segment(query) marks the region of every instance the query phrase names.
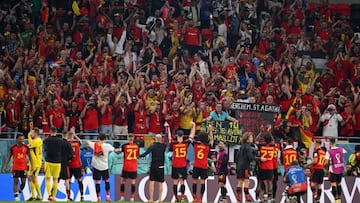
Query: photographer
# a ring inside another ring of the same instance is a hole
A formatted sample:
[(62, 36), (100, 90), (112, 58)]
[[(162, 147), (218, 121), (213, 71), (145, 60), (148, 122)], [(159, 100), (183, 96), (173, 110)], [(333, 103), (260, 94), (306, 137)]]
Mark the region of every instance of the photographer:
[[(99, 125), (99, 117), (96, 101), (96, 96), (94, 95), (92, 95), (89, 100), (82, 112), (81, 111), (80, 118), (83, 119), (83, 129), (84, 133), (91, 133), (95, 135), (93, 136), (97, 136), (98, 135), (93, 133), (98, 133)], [(87, 139), (92, 135), (86, 135), (86, 139)]]
[(337, 113), (336, 107), (334, 104), (330, 104), (327, 108), (324, 113), (320, 118), (320, 122), (322, 123), (323, 127), (323, 128), (322, 136), (329, 138), (334, 138), (338, 137), (338, 128), (343, 119), (341, 115)]

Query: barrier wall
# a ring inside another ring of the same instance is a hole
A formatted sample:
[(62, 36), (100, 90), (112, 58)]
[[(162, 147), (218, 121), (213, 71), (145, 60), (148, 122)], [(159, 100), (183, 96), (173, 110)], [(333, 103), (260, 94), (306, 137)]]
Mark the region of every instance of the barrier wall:
[[(345, 203), (351, 203), (360, 202), (360, 179), (353, 177), (347, 177), (342, 180), (343, 197), (342, 202)], [(210, 176), (207, 180), (205, 194), (203, 198), (203, 202), (218, 202), (221, 195), (221, 192), (218, 186), (218, 181), (216, 176)], [(140, 175), (137, 179), (137, 188), (135, 201), (143, 202), (147, 202), (149, 197), (148, 189), (149, 183), (149, 176)], [(170, 176), (166, 176), (163, 185), (163, 191), (161, 199), (164, 202), (174, 202), (174, 199), (172, 189), (172, 180)], [(228, 176), (226, 185), (228, 192), (228, 202), (237, 202), (236, 197), (236, 189), (237, 181), (235, 176)], [(334, 202), (334, 198), (331, 193), (331, 186), (326, 177), (323, 187), (323, 191), (320, 203), (329, 203)], [(192, 180), (190, 176), (185, 183), (186, 190), (185, 195), (186, 197), (185, 202), (193, 202), (192, 192), (191, 194), (192, 186)], [(276, 197), (276, 202), (284, 203), (285, 199), (281, 195), (285, 188), (285, 185), (282, 181), (282, 177), (279, 177), (278, 185), (278, 189)], [(256, 177), (251, 177), (250, 186), (249, 191), (253, 202), (255, 198), (255, 190), (257, 182)], [(313, 198), (309, 184), (307, 194), (302, 197), (304, 203), (313, 203)], [(130, 187), (126, 187), (126, 200), (129, 200), (130, 196)], [(157, 186), (155, 186), (154, 201), (158, 201), (158, 197)], [(120, 188), (119, 177), (115, 177), (116, 184), (115, 188)], [(115, 201), (120, 197), (119, 191), (115, 191)], [(198, 185), (198, 191), (200, 191), (200, 185)]]
[[(342, 181), (342, 192), (343, 196), (342, 201), (344, 203), (352, 203), (359, 202), (360, 198), (360, 178), (350, 177), (345, 177)], [(216, 176), (210, 176), (207, 180), (205, 193), (203, 201), (206, 202), (218, 202), (220, 197), (220, 193)], [(0, 201), (12, 201), (14, 200), (12, 188), (12, 176), (9, 174), (0, 174), (0, 182), (2, 183), (0, 186)], [(147, 202), (149, 197), (148, 189), (149, 183), (149, 176), (145, 175), (139, 175), (137, 179), (137, 184), (135, 201), (143, 202)], [(91, 175), (83, 175), (84, 193), (84, 201), (97, 201), (94, 182)], [(163, 184), (163, 191), (161, 200), (165, 202), (174, 202), (174, 199), (172, 189), (172, 180), (170, 176), (165, 176), (165, 181)], [(110, 175), (110, 182), (111, 188), (110, 195), (113, 201), (120, 199), (120, 175)], [(229, 176), (227, 180), (226, 186), (228, 190), (228, 198), (229, 202), (236, 202), (236, 189), (237, 181), (235, 176)], [(331, 187), (329, 181), (325, 178), (321, 200), (320, 203), (329, 203), (334, 201), (334, 198), (331, 193)], [(284, 203), (285, 199), (281, 195), (286, 185), (282, 181), (282, 177), (279, 177), (276, 202)], [(193, 199), (191, 191), (192, 189), (192, 180), (189, 176), (185, 182), (186, 190), (185, 194), (187, 202), (191, 202)], [(71, 183), (71, 197), (76, 201), (80, 201), (80, 195), (76, 181), (72, 178)], [(61, 180), (59, 184), (59, 189), (56, 197), (58, 201), (66, 201), (65, 183)], [(249, 192), (252, 199), (254, 201), (257, 181), (255, 177), (251, 177)], [(40, 184), (41, 190), (45, 199), (47, 199), (48, 195), (45, 188), (45, 181), (44, 176), (40, 175), (38, 180)], [(304, 203), (313, 203), (313, 198), (309, 185), (308, 189), (308, 193), (302, 197)], [(29, 186), (27, 183), (21, 197), (22, 201), (27, 200), (30, 196)], [(128, 201), (130, 197), (130, 183), (129, 181), (126, 188), (125, 186), (125, 197)], [(102, 182), (101, 189), (101, 196), (102, 200), (105, 200), (105, 186)], [(155, 186), (155, 201), (158, 200), (157, 186)], [(201, 191), (199, 187), (197, 191)]]
[[(13, 179), (11, 174), (0, 174), (0, 201), (14, 201), (13, 189), (12, 184), (13, 186)], [(91, 175), (83, 175), (84, 197), (84, 201), (97, 201), (95, 186), (94, 182)], [(71, 198), (76, 201), (80, 201), (80, 194), (77, 182), (73, 177), (71, 180)], [(65, 183), (62, 179), (59, 184), (57, 195), (56, 197), (57, 201), (66, 201), (67, 199), (66, 194)], [(43, 175), (39, 175), (38, 179), (43, 197), (44, 200), (48, 198), (48, 195), (45, 188), (45, 179)], [(31, 197), (30, 187), (27, 180), (26, 185), (20, 197), (21, 201), (25, 201)], [(110, 195), (113, 200), (114, 198), (114, 188), (115, 184), (114, 179), (114, 175), (111, 175), (110, 178), (111, 191)], [(101, 198), (104, 202), (106, 197), (105, 190), (105, 185), (103, 182), (101, 185)]]

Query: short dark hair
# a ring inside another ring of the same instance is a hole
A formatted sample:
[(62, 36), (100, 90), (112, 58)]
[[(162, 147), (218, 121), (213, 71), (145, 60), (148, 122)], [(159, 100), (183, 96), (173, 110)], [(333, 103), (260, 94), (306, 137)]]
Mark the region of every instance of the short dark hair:
[(315, 143), (321, 145), (322, 144), (321, 140), (316, 140)]
[(198, 135), (199, 141), (202, 141), (200, 142), (204, 143), (208, 142), (208, 133), (207, 133), (204, 131), (200, 131)]
[(295, 166), (299, 165), (299, 161), (297, 160), (295, 160), (291, 162), (292, 167), (293, 166)]
[(104, 133), (99, 133), (98, 138), (100, 140), (105, 140), (106, 138), (106, 134)]
[(57, 128), (55, 126), (51, 126), (50, 131), (52, 133), (57, 133)]
[(16, 136), (16, 140), (17, 139), (21, 137), (26, 137), (22, 134), (17, 134)]
[(176, 133), (178, 137), (182, 137), (184, 135), (184, 131), (182, 130), (177, 130)]
[(113, 145), (113, 147), (117, 149), (118, 148), (120, 148), (120, 143), (118, 142), (114, 142)]
[(287, 141), (288, 145), (292, 145), (293, 143), (293, 139), (292, 138), (288, 138)]
[(267, 144), (271, 143), (272, 139), (271, 135), (270, 134), (266, 134), (264, 137), (265, 143)]
[(331, 144), (335, 144), (336, 143), (336, 139), (335, 138), (331, 138), (329, 139), (330, 143)]

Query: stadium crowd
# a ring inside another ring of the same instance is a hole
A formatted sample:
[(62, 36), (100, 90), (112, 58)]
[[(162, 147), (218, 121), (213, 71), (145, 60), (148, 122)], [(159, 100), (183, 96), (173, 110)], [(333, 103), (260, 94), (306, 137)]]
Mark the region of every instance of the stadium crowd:
[[(55, 126), (59, 132), (75, 127), (77, 132), (90, 133), (104, 132), (112, 139), (119, 139), (118, 135), (137, 134), (155, 134), (164, 132), (163, 122), (168, 121), (172, 130), (181, 129), (189, 135), (191, 120), (199, 124), (208, 117), (219, 102), (230, 115), (229, 104), (236, 100), (257, 103), (280, 104), (282, 113), (275, 123), (274, 134), (280, 137), (292, 134), (300, 126), (316, 134), (320, 125), (321, 115), (330, 113), (327, 108), (332, 103), (339, 122), (339, 132), (326, 130), (329, 137), (359, 137), (360, 123), (359, 88), (360, 84), (359, 41), (347, 19), (349, 14), (329, 7), (326, 0), (311, 6), (303, 1), (252, 1), (207, 1), (97, 1), (45, 1), (33, 0), (20, 2), (4, 1), (0, 4), (0, 42), (1, 46), (0, 75), (0, 106), (2, 132), (27, 132), (37, 126), (43, 133), (49, 133), (51, 126)], [(324, 55), (326, 62), (325, 67), (316, 67), (312, 56)], [(14, 135), (2, 133), (3, 138)]]
[[(59, 1), (51, 0), (25, 0), (21, 1), (1, 1), (0, 6), (0, 92), (1, 138), (14, 138), (13, 132), (20, 132), (38, 140), (37, 129), (49, 136), (47, 143), (58, 133), (72, 130), (71, 134), (93, 138), (101, 137), (99, 145), (88, 141), (88, 146), (94, 150), (94, 156), (114, 150), (109, 144), (107, 151), (100, 147), (105, 138), (117, 140), (126, 136), (130, 143), (122, 146), (121, 151), (125, 153), (130, 144), (131, 153), (123, 156), (132, 158), (136, 166), (122, 174), (123, 178), (135, 181), (139, 148), (133, 144), (134, 135), (156, 135), (157, 142), (162, 142), (160, 134), (170, 133), (177, 142), (168, 137), (171, 147), (182, 159), (181, 166), (172, 166), (186, 175), (186, 153), (188, 144), (193, 144), (195, 153), (202, 155), (201, 162), (195, 157), (193, 176), (195, 201), (197, 178), (201, 178), (200, 200), (205, 189), (204, 181), (207, 177), (208, 160), (198, 146), (205, 147), (208, 153), (207, 134), (199, 133), (199, 141), (193, 141), (194, 127), (198, 132), (203, 121), (213, 120), (238, 122), (230, 107), (234, 101), (280, 105), (281, 113), (274, 120), (274, 127), (261, 126), (259, 137), (249, 132), (245, 133), (240, 150), (250, 152), (253, 140), (270, 146), (260, 147), (260, 152), (265, 151), (271, 158), (259, 157), (250, 153), (239, 153), (237, 177), (244, 180), (245, 200), (249, 199), (246, 183), (250, 166), (242, 160), (258, 160), (260, 166), (259, 179), (265, 182), (265, 199), (275, 198), (276, 188), (272, 189), (273, 178), (277, 171), (273, 154), (279, 150), (269, 144), (273, 141), (268, 133), (269, 129), (276, 140), (291, 137), (301, 143), (300, 128), (315, 135), (333, 138), (327, 155), (317, 141), (313, 161), (306, 162), (307, 149), (303, 148), (303, 165), (324, 171), (325, 163), (338, 153), (343, 157), (343, 149), (335, 147), (335, 137), (351, 137), (350, 141), (357, 142), (356, 137), (360, 137), (360, 41), (349, 21), (349, 10), (333, 7), (325, 0), (310, 4), (303, 0), (197, 0), (151, 0), (112, 1), (94, 0)], [(104, 176), (107, 193), (109, 188), (106, 156), (105, 164), (95, 167), (94, 177)], [(340, 200), (339, 179), (344, 171), (337, 173), (329, 169), (335, 176), (331, 179), (334, 196)], [(228, 172), (228, 156), (224, 150), (225, 143), (219, 141), (220, 152), (226, 157), (223, 166), (218, 164), (217, 175), (222, 168)], [(312, 179), (312, 193), (320, 198), (322, 180)], [(59, 156), (55, 156), (57, 166), (52, 166), (52, 157), (47, 155), (45, 161), (56, 170), (60, 170)], [(225, 181), (227, 172), (223, 173), (225, 178), (219, 185), (222, 189), (222, 197), (226, 199)], [(181, 148), (183, 134), (191, 136), (185, 148)], [(79, 188), (81, 184), (81, 165), (77, 169)], [(18, 146), (23, 147), (23, 136), (18, 136)], [(36, 181), (31, 180), (33, 193), (38, 187)], [(288, 162), (287, 166), (299, 167), (299, 162)], [(31, 177), (38, 176), (40, 167), (36, 167)], [(360, 155), (356, 154), (353, 161), (357, 166)], [(96, 181), (98, 197), (100, 193), (100, 181)], [(130, 185), (134, 200), (135, 182)], [(56, 198), (56, 183), (51, 198)], [(288, 140), (288, 149), (293, 150), (291, 144)], [(123, 182), (121, 188), (123, 194), (125, 186)], [(163, 181), (163, 177), (152, 177)], [(174, 193), (178, 193), (175, 182)], [(70, 200), (70, 189), (66, 189)], [(50, 191), (49, 183), (46, 190)], [(17, 189), (14, 194), (19, 195)]]
[[(275, 123), (275, 134), (281, 137), (300, 126), (316, 134), (318, 130), (320, 117), (327, 109), (329, 104), (335, 105), (335, 110), (341, 115), (339, 137), (360, 136), (360, 108), (358, 95), (360, 86), (359, 41), (348, 21), (348, 13), (329, 8), (326, 0), (310, 5), (301, 0), (235, 1), (208, 0), (162, 1), (105, 1), (93, 0), (62, 1), (33, 0), (29, 1), (1, 1), (0, 6), (0, 47), (0, 106), (2, 132), (27, 132), (37, 126), (43, 133), (49, 133), (50, 127), (54, 126), (61, 132), (76, 126), (76, 132), (91, 133), (104, 132), (112, 139), (119, 139), (119, 135), (125, 135), (130, 132), (136, 134), (155, 134), (164, 132), (163, 122), (167, 121), (173, 130), (182, 129), (187, 135), (191, 127), (188, 122), (193, 119), (198, 125), (214, 110), (217, 103), (222, 103), (225, 112), (234, 100), (281, 105), (282, 116)], [(312, 56), (322, 55), (326, 61), (325, 67), (316, 67)], [(2, 133), (2, 137), (15, 137), (11, 134)]]

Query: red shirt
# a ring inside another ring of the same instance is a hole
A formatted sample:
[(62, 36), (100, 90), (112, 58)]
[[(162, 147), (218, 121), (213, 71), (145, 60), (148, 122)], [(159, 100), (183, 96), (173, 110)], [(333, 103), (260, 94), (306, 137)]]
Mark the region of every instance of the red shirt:
[(201, 34), (198, 28), (194, 27), (187, 27), (186, 30), (184, 38), (184, 43), (187, 45), (199, 46), (201, 45), (199, 40), (198, 36), (201, 35)]
[(69, 117), (69, 125), (68, 127), (69, 129), (73, 127), (78, 128), (79, 124), (78, 119), (80, 115), (81, 112), (78, 110), (72, 111), (74, 110), (71, 110), (67, 112), (66, 117)]
[(62, 108), (54, 109), (56, 108), (52, 109), (51, 114), (53, 117), (52, 122), (55, 127), (59, 128), (63, 128), (64, 125), (63, 120), (64, 115), (65, 117), (65, 112), (64, 108)]
[(187, 156), (187, 150), (189, 145), (189, 141), (185, 141), (181, 142), (175, 141), (176, 142), (171, 142), (170, 147), (170, 151), (173, 151), (172, 166), (172, 167), (177, 168), (183, 168), (187, 166), (187, 162), (186, 158)]
[(123, 145), (122, 146), (122, 152), (124, 152), (124, 160), (123, 171), (130, 172), (137, 172), (137, 161), (139, 154), (139, 146), (133, 143), (127, 143)]
[(312, 169), (317, 169), (324, 170), (324, 168), (326, 153), (321, 149), (317, 149), (313, 154), (313, 158), (317, 157), (317, 161), (315, 165), (313, 165)]
[(162, 119), (163, 119), (161, 114), (159, 112), (155, 112), (151, 114), (149, 120), (149, 132), (157, 134), (160, 134), (162, 131), (162, 122), (163, 124)]
[(27, 166), (27, 156), (29, 153), (29, 149), (27, 145), (17, 146), (19, 145), (15, 144), (10, 148), (10, 152), (13, 156), (13, 161), (12, 170), (17, 170), (26, 171), (28, 167)]
[(115, 117), (114, 121), (114, 125), (123, 126), (127, 126), (128, 124), (128, 120), (127, 118), (130, 110), (127, 107), (123, 108), (119, 105), (114, 107), (114, 113)]
[(275, 149), (274, 147), (275, 151), (274, 152), (274, 157), (273, 161), (274, 169), (277, 169), (278, 167), (278, 163), (279, 165), (278, 160), (278, 155), (280, 151), (281, 153), (280, 144), (276, 143), (274, 145)]
[(272, 170), (274, 169), (273, 158), (274, 160), (275, 147), (272, 145), (263, 145), (265, 146), (260, 146), (259, 152), (260, 150), (260, 155), (262, 158), (266, 158), (268, 160), (259, 163), (259, 168), (263, 170)]
[(135, 116), (134, 122), (135, 126), (133, 132), (135, 134), (147, 134), (148, 132), (148, 130), (146, 126), (146, 113), (145, 111), (141, 112), (139, 111), (135, 111), (134, 114), (134, 118)]
[(172, 128), (170, 129), (178, 129), (180, 126), (180, 122), (181, 116), (179, 111), (173, 112), (175, 111), (169, 110), (171, 111), (167, 114), (172, 116), (172, 118), (171, 119), (166, 122), (168, 122), (170, 127)]
[[(100, 116), (100, 124), (103, 125), (112, 125), (112, 107), (109, 105), (108, 105), (105, 107), (106, 109), (103, 115), (102, 113)], [(100, 109), (102, 108), (101, 106)]]
[(80, 142), (76, 141), (70, 141), (71, 147), (72, 145), (73, 153), (73, 157), (70, 161), (69, 164), (69, 168), (81, 168), (82, 164), (81, 165), (80, 154), (80, 146), (81, 146)]
[(292, 161), (297, 160), (298, 160), (298, 154), (296, 150), (292, 148), (288, 148), (281, 152), (281, 160), (284, 167), (284, 171), (286, 171), (291, 165)]
[(98, 116), (98, 112), (96, 108), (88, 108), (86, 111), (83, 124), (83, 129), (84, 131), (89, 130), (94, 130), (99, 128)]
[(201, 142), (195, 142), (193, 143), (194, 147), (194, 165), (192, 166), (203, 169), (207, 169), (208, 167), (208, 156), (210, 149), (209, 145), (207, 145)]
[(238, 68), (235, 64), (231, 64), (227, 66), (226, 67), (226, 71), (225, 75), (226, 79), (230, 79), (236, 74), (237, 76), (238, 72)]

